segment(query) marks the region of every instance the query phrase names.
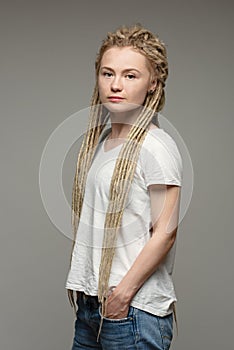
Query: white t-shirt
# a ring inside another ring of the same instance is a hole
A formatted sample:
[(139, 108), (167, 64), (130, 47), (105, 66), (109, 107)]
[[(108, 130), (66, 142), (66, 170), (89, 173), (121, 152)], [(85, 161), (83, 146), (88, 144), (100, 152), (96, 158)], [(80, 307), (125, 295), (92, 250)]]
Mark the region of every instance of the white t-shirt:
[[(120, 227), (118, 231), (115, 255), (113, 260), (111, 273), (108, 286), (116, 286), (131, 267), (134, 261), (150, 238), (151, 218), (150, 198), (147, 186), (154, 184), (164, 184), (182, 186), (182, 159), (175, 142), (167, 132), (160, 128), (150, 129), (143, 142), (129, 195), (126, 202)], [(99, 144), (88, 174), (83, 203), (76, 239), (72, 255), (71, 267), (66, 282), (66, 288), (83, 292), (88, 295), (98, 295), (98, 279), (105, 219), (105, 214), (108, 207), (110, 183), (116, 161), (122, 144), (108, 151), (104, 151), (105, 140)], [(159, 316), (164, 316), (172, 312), (172, 303), (177, 301), (171, 275), (173, 270), (176, 244), (175, 242), (166, 258), (139, 290), (131, 301), (131, 305)]]

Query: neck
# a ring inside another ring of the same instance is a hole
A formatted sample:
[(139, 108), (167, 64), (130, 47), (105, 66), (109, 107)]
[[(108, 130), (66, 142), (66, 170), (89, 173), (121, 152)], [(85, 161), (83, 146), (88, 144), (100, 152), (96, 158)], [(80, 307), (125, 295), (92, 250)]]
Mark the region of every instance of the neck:
[(111, 137), (108, 137), (113, 139), (116, 138), (126, 138), (132, 126), (135, 124), (140, 112), (138, 107), (137, 109), (132, 109), (127, 111), (121, 112), (115, 112), (111, 111), (110, 113), (111, 127), (112, 131), (111, 132)]

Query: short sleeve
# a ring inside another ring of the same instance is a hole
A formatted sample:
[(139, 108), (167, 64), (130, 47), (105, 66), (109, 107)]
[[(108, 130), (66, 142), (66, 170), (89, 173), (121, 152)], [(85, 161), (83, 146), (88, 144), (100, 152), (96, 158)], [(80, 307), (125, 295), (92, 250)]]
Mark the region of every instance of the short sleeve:
[(153, 133), (148, 134), (144, 142), (143, 143), (140, 158), (141, 174), (144, 179), (146, 187), (153, 184), (162, 184), (182, 186), (182, 175), (183, 169), (182, 158), (175, 142), (171, 136), (166, 132), (162, 128)]

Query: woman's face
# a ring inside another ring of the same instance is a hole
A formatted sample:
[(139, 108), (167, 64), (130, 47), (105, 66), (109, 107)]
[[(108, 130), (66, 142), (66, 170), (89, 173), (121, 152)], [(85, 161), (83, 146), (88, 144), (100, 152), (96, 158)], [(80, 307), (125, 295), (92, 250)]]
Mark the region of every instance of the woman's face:
[(98, 86), (100, 99), (102, 103), (105, 103), (108, 109), (113, 112), (120, 112), (126, 110), (127, 104), (142, 105), (149, 90), (155, 88), (156, 83), (151, 81), (151, 74), (149, 68), (149, 63), (144, 55), (136, 51), (132, 47), (113, 47), (105, 51), (101, 60), (100, 68), (98, 76)]

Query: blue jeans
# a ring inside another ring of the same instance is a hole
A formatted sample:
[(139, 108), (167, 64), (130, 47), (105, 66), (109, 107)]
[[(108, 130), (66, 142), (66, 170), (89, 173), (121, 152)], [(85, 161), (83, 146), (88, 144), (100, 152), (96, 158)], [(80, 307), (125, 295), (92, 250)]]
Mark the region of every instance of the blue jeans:
[(80, 293), (77, 299), (77, 304), (78, 308), (76, 316), (75, 327), (75, 333), (73, 343), (72, 350), (89, 349), (118, 350), (122, 350), (126, 349), (133, 350), (169, 350), (173, 335), (173, 314), (170, 314), (164, 317), (157, 316), (141, 310), (134, 307), (130, 306), (128, 316), (122, 319), (114, 319), (104, 318), (99, 340), (97, 341), (98, 332), (101, 318), (100, 313), (100, 305), (98, 302), (97, 297), (91, 297), (84, 294)]

